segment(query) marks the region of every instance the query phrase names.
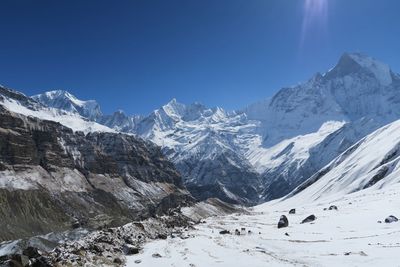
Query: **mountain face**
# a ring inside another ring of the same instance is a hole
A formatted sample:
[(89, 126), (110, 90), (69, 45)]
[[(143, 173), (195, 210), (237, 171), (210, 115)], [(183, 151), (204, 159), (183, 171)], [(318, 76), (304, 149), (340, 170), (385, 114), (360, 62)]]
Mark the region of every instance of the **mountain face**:
[(376, 189), (390, 188), (392, 186), (399, 183), (400, 161), (400, 119), (394, 122), (384, 126), (363, 138), (341, 154), (285, 197), (285, 199), (293, 198), (290, 200), (295, 202), (297, 198), (303, 201), (312, 202), (320, 198), (337, 197), (356, 192), (367, 188)]
[[(227, 112), (220, 108), (209, 108), (197, 103), (185, 105), (173, 100), (145, 117), (131, 117), (120, 113), (96, 121), (118, 131), (133, 133), (162, 147), (162, 151), (175, 165), (182, 174), (184, 183), (195, 196), (200, 199), (215, 196), (230, 202), (251, 204), (280, 197), (288, 193), (362, 138), (382, 126), (400, 118), (400, 78), (387, 65), (367, 56), (356, 53), (345, 53), (334, 68), (323, 74), (318, 73), (308, 81), (300, 85), (279, 90), (273, 97), (253, 104), (239, 111)], [(55, 106), (42, 101), (46, 105)]]
[(96, 120), (103, 115), (102, 114), (99, 104), (93, 100), (83, 101), (78, 99), (74, 96), (69, 93), (69, 92), (61, 90), (56, 90), (54, 91), (50, 91), (43, 94), (32, 96), (33, 99), (47, 106), (59, 109), (78, 114), (82, 116), (91, 120)]
[[(106, 226), (113, 226), (165, 212), (169, 209), (190, 202), (192, 198), (183, 186), (181, 177), (172, 164), (164, 158), (159, 147), (130, 135), (116, 133), (107, 127), (98, 125), (73, 114), (46, 108), (33, 99), (1, 86), (0, 91), (0, 208), (0, 241), (26, 237), (56, 231), (63, 231), (79, 226), (91, 229), (95, 229)], [(92, 130), (86, 133), (69, 128), (55, 121), (52, 114), (63, 123), (70, 124), (78, 129), (89, 126)], [(47, 118), (40, 120), (39, 116)]]

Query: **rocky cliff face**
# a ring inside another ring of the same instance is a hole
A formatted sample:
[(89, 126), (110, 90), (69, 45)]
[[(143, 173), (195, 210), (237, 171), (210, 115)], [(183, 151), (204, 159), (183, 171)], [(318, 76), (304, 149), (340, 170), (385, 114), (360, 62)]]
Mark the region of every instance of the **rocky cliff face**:
[[(44, 120), (11, 112), (0, 104), (0, 218), (0, 241), (30, 236), (82, 226), (89, 228), (117, 225), (163, 212), (175, 206), (183, 205), (193, 199), (183, 187), (181, 177), (172, 164), (163, 157), (159, 147), (129, 135), (104, 132), (94, 132), (86, 134), (74, 131), (56, 122)], [(12, 91), (7, 91), (7, 98), (12, 98), (20, 103), (36, 103), (20, 94), (14, 95)]]

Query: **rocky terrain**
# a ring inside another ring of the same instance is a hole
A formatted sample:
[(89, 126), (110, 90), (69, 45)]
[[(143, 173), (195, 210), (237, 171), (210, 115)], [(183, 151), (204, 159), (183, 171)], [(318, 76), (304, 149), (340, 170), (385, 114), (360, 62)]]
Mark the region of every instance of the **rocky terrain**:
[[(158, 147), (133, 136), (108, 132), (91, 132), (86, 134), (66, 127), (57, 122), (44, 120), (12, 112), (0, 105), (0, 196), (1, 200), (0, 209), (1, 218), (0, 225), (0, 240), (5, 240), (28, 237), (53, 231), (62, 231), (82, 226), (93, 229), (109, 226), (116, 226), (165, 212), (170, 208), (192, 203), (193, 199), (183, 186), (181, 177), (172, 164), (164, 158)], [(19, 94), (9, 91), (8, 98), (12, 94), (21, 103), (27, 103), (31, 100)]]
[[(182, 208), (170, 208), (161, 215), (156, 215), (144, 220), (134, 221), (120, 227), (106, 228), (89, 232), (81, 226), (73, 231), (61, 233), (53, 233), (22, 240), (3, 242), (0, 246), (0, 266), (41, 266), (45, 267), (56, 266), (122, 266), (126, 264), (126, 257), (140, 253), (146, 244), (155, 240), (165, 240), (169, 238), (184, 240), (190, 238), (189, 229), (195, 229), (199, 223), (204, 223), (204, 218), (215, 216), (240, 212), (247, 215), (247, 211), (239, 207), (226, 204), (217, 199), (210, 199), (205, 202), (199, 202), (194, 205)], [(142, 261), (136, 261), (137, 265)]]

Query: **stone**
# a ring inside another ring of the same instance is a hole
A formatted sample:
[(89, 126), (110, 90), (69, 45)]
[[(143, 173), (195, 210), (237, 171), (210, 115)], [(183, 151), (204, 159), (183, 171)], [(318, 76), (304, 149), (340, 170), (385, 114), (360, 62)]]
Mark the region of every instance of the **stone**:
[(124, 262), (119, 258), (115, 258), (113, 261), (113, 263), (117, 264), (121, 264)]
[(337, 206), (336, 205), (332, 205), (327, 209), (330, 210), (338, 210)]
[(156, 258), (162, 258), (162, 257), (159, 253), (155, 253), (151, 255), (153, 256), (151, 257)]
[(278, 228), (281, 228), (288, 227), (289, 223), (289, 222), (286, 216), (284, 215), (283, 214), (280, 218), (280, 219), (278, 223)]
[(308, 223), (316, 220), (316, 216), (315, 215), (311, 215), (309, 216), (302, 221), (301, 224)]
[(391, 223), (399, 221), (398, 220), (398, 218), (392, 215), (388, 216), (385, 220), (385, 223)]
[(290, 214), (295, 214), (296, 212), (296, 208), (295, 210), (294, 208), (290, 210), (289, 213)]
[(22, 254), (30, 258), (37, 258), (41, 256), (41, 255), (38, 250), (39, 249), (30, 246), (24, 249)]
[(140, 250), (140, 249), (131, 245), (127, 244), (123, 246), (122, 251), (123, 251), (125, 255), (131, 255), (138, 254)]

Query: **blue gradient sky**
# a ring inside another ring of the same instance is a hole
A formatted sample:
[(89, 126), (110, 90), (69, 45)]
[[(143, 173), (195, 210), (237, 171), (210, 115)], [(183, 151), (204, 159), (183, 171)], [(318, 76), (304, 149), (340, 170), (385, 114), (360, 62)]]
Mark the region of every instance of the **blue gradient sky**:
[[(317, 71), (324, 72), (335, 64), (342, 53), (346, 51), (364, 52), (389, 64), (395, 71), (400, 72), (400, 0), (310, 0), (314, 6), (320, 1), (328, 5), (323, 14), (305, 13), (305, 0), (133, 0), (126, 1), (78, 0), (52, 1), (30, 0), (1, 0), (0, 8), (0, 83), (30, 95), (53, 89), (67, 89), (81, 99), (97, 99), (106, 114), (120, 108), (130, 114), (145, 114), (174, 98), (183, 103), (198, 101), (210, 106), (220, 106), (229, 110), (236, 109), (271, 95), (283, 86), (289, 86), (308, 79)], [(305, 17), (308, 23), (304, 27)]]

